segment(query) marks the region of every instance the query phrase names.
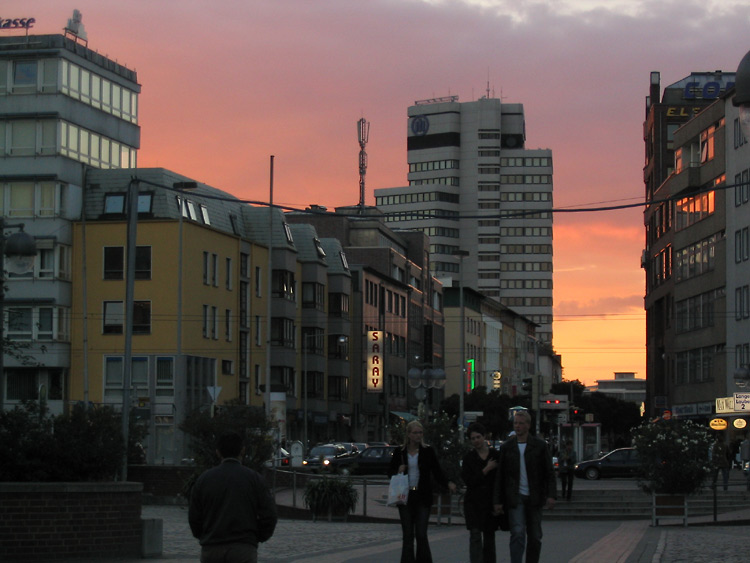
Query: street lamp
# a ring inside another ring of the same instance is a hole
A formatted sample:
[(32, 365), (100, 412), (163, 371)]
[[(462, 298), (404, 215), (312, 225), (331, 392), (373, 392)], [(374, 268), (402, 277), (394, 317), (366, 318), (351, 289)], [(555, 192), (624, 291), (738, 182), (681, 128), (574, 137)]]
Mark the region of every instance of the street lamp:
[(465, 432), (464, 424), (465, 408), (465, 393), (466, 379), (465, 374), (466, 370), (465, 331), (465, 316), (463, 286), (463, 261), (464, 257), (469, 255), (469, 252), (465, 250), (455, 250), (452, 255), (459, 257), (459, 306), (461, 318), (460, 319), (460, 343), (461, 347), (460, 360), (461, 358), (460, 373), (459, 414), (459, 441), (463, 445)]
[[(4, 323), (5, 277), (6, 266), (9, 272), (19, 274), (30, 271), (33, 267), (36, 254), (35, 238), (23, 231), (24, 224), (5, 224), (4, 220), (0, 217), (0, 344), (2, 348), (0, 352), (0, 412), (4, 410), (5, 388), (4, 360), (5, 348)], [(5, 228), (15, 228), (20, 230), (6, 238)]]
[(741, 126), (745, 135), (750, 136), (750, 51), (747, 52), (739, 64), (735, 78), (735, 94), (733, 100), (733, 104), (739, 108), (739, 115)]
[(427, 389), (441, 389), (445, 386), (446, 378), (446, 374), (443, 369), (426, 367), (422, 369), (414, 367), (407, 372), (408, 383), (411, 388), (415, 389), (415, 396), (419, 402), (418, 415), (422, 417), (424, 413), (424, 402), (427, 397)]

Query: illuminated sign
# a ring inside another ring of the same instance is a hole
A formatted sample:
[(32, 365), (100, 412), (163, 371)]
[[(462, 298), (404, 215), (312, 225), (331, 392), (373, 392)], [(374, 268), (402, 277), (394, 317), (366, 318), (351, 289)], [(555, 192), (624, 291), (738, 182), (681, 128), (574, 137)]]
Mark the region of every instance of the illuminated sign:
[(734, 86), (734, 81), (730, 82), (708, 81), (704, 83), (696, 81), (691, 81), (686, 84), (683, 93), (683, 99), (704, 99), (709, 100), (718, 98), (720, 94)]
[(411, 126), (412, 133), (416, 136), (423, 136), (427, 134), (430, 125), (427, 116), (422, 115), (420, 116), (416, 116), (412, 119)]
[(725, 419), (719, 418), (715, 418), (710, 421), (709, 426), (714, 430), (723, 430), (727, 428), (727, 422)]
[(691, 117), (701, 111), (703, 107), (674, 106), (673, 106), (667, 107), (666, 113), (667, 117)]
[(36, 22), (35, 18), (20, 18), (8, 19), (0, 18), (0, 29), (28, 29), (32, 28), (34, 23)]
[(382, 337), (383, 335), (382, 331), (367, 331), (366, 353), (367, 357), (366, 384), (367, 392), (372, 393), (383, 393), (383, 366), (384, 353)]
[(738, 429), (742, 429), (746, 427), (747, 423), (745, 419), (740, 418), (733, 420), (733, 426)]
[(475, 359), (467, 359), (466, 362), (466, 392), (469, 393), (474, 389), (476, 385), (475, 376)]

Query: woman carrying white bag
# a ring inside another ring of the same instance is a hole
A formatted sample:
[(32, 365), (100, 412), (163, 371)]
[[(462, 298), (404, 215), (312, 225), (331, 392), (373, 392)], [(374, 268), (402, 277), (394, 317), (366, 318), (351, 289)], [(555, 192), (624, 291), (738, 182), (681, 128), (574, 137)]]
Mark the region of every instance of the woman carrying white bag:
[[(405, 504), (400, 504), (394, 499), (395, 505), (398, 506), (403, 536), (401, 563), (433, 563), (427, 535), (427, 531), (433, 495), (432, 478), (440, 485), (454, 493), (457, 486), (452, 482), (448, 481), (440, 466), (434, 449), (423, 443), (424, 428), (420, 422), (412, 421), (406, 425), (406, 437), (404, 446), (394, 451), (388, 473), (391, 478), (400, 474), (408, 478), (408, 492)], [(403, 478), (397, 478), (389, 488), (389, 505), (391, 505), (391, 488), (394, 488), (394, 497), (398, 495), (397, 482)], [(414, 539), (416, 539), (416, 559), (414, 549)]]

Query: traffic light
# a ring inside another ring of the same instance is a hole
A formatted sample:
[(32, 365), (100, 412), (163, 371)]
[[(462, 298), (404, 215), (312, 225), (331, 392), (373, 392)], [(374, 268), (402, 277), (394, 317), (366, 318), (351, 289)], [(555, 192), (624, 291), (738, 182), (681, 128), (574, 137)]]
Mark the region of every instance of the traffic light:
[(531, 393), (532, 389), (533, 382), (533, 378), (529, 377), (530, 378), (524, 378), (522, 381), (522, 389), (524, 392)]

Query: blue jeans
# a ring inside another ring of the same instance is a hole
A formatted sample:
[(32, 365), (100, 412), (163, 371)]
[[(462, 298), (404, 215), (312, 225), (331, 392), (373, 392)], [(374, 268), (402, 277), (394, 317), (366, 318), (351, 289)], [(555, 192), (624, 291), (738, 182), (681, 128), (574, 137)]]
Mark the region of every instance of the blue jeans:
[(542, 534), (541, 522), (542, 516), (542, 507), (531, 506), (529, 496), (521, 496), (518, 506), (508, 509), (508, 514), (510, 530), (510, 540), (509, 544), (511, 563), (523, 563), (524, 550), (526, 552), (526, 563), (537, 563), (540, 558)]
[[(410, 493), (406, 505), (398, 506), (403, 537), (401, 563), (432, 563), (431, 553), (428, 541), (427, 531), (430, 513), (430, 507), (419, 502), (416, 493)], [(416, 559), (414, 553), (414, 542), (416, 538)]]

